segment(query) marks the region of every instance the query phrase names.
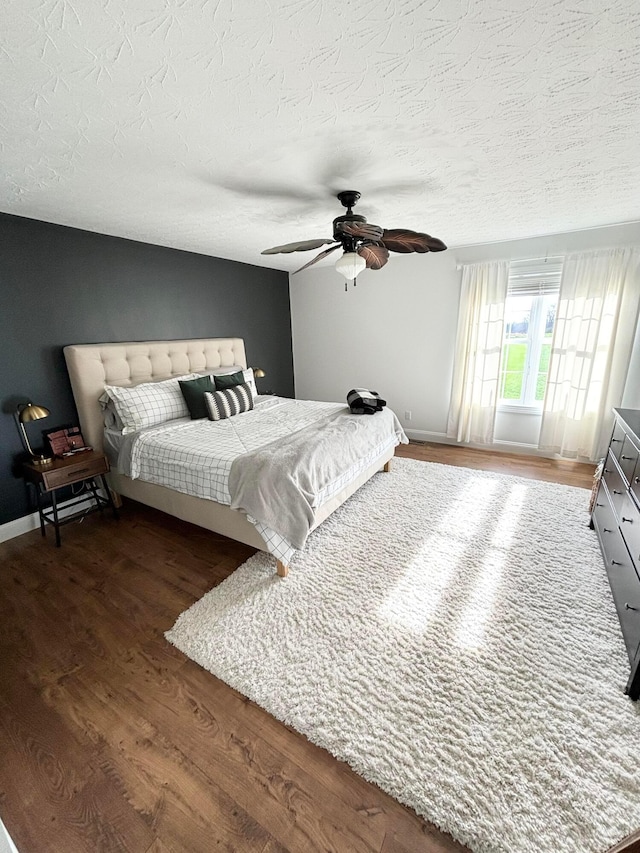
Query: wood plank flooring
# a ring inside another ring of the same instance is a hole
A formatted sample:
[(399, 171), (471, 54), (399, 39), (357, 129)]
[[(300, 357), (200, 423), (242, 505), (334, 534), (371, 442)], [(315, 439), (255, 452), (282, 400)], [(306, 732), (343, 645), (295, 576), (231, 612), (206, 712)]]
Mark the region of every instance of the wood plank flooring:
[[(55, 549), (51, 532), (44, 541), (37, 530), (0, 545), (0, 756), (0, 815), (21, 853), (89, 853), (121, 851), (136, 853), (208, 853), (214, 850), (271, 853), (326, 851), (372, 853), (460, 853), (464, 848), (401, 805), (187, 659), (164, 640), (163, 633), (183, 610), (222, 580), (252, 554), (254, 550), (129, 501), (124, 504), (119, 521), (97, 514), (62, 529), (62, 548)], [(590, 487), (594, 467), (426, 444), (413, 444), (399, 449), (398, 455), (495, 470)]]

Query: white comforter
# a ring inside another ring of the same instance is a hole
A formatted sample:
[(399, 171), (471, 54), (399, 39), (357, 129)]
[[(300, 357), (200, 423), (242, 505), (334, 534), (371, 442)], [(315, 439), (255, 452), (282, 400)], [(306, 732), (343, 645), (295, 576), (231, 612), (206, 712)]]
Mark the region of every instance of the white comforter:
[[(232, 497), (229, 492), (229, 475), (234, 459), (306, 428), (328, 415), (345, 410), (345, 405), (274, 397), (263, 397), (257, 401), (254, 410), (220, 421), (180, 419), (130, 435), (122, 445), (118, 459), (118, 470), (125, 475), (168, 487), (184, 493), (230, 505)], [(312, 499), (312, 505), (317, 508), (348, 484), (387, 450), (407, 440), (394, 415), (392, 427), (383, 441), (377, 436), (375, 444), (363, 448), (363, 456), (353, 465), (319, 489)], [(289, 562), (296, 550), (285, 537), (265, 524), (249, 516), (272, 553), (285, 562)]]

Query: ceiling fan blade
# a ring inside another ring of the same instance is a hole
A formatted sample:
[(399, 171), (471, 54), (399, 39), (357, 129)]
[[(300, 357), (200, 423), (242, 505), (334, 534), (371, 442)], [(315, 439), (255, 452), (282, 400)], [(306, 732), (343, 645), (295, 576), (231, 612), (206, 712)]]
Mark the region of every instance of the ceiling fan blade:
[(309, 267), (330, 254), (337, 248), (341, 247), (341, 243), (337, 243), (321, 252), (305, 265), (296, 270), (291, 274), (295, 274)]
[(333, 239), (317, 239), (315, 240), (301, 241), (271, 248), (262, 251), (261, 254), (266, 255), (281, 253), (289, 253), (299, 251), (305, 251), (314, 249), (326, 244), (332, 243)]
[(310, 189), (284, 181), (254, 180), (235, 179), (227, 176), (216, 179), (210, 176), (206, 178), (208, 182), (239, 195), (253, 197), (259, 197), (267, 199), (279, 199), (291, 201), (297, 201), (318, 202), (324, 200), (324, 195), (314, 188)]
[(365, 260), (367, 268), (374, 270), (378, 270), (387, 263), (389, 256), (389, 252), (387, 248), (381, 245), (373, 244), (365, 244), (358, 249), (357, 253)]
[(388, 230), (384, 229), (380, 242), (390, 250), (399, 253), (408, 253), (415, 252), (422, 253), (430, 251), (434, 252), (446, 250), (447, 246), (442, 241), (427, 234), (406, 229), (394, 229)]
[(384, 232), (383, 228), (379, 226), (366, 223), (358, 224), (351, 224), (347, 222), (338, 223), (338, 229), (351, 236), (362, 239), (377, 241), (381, 239)]

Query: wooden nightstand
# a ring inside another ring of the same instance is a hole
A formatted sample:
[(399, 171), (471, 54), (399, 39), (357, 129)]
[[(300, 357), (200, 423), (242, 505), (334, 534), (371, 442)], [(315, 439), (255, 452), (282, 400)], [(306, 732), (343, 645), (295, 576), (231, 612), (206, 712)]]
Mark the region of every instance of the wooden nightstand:
[[(115, 518), (119, 516), (104, 476), (109, 470), (109, 462), (104, 454), (92, 451), (86, 451), (69, 457), (53, 459), (51, 463), (45, 465), (23, 464), (23, 476), (26, 482), (34, 486), (42, 536), (46, 536), (46, 524), (52, 524), (55, 529), (56, 546), (60, 547), (60, 526), (91, 512), (98, 511), (102, 512), (105, 506), (111, 507)], [(65, 505), (65, 509), (85, 502), (89, 496), (94, 502), (94, 506), (60, 518), (58, 510), (57, 490), (70, 485), (82, 484), (82, 490)], [(106, 498), (98, 492), (97, 479), (105, 490)], [(51, 507), (44, 501), (47, 494), (51, 497)]]

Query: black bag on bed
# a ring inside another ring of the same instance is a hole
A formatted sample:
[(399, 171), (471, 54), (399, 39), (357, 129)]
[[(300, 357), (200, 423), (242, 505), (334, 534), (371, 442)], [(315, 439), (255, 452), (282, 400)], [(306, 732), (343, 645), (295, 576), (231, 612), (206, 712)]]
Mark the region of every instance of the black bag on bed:
[(350, 390), (347, 395), (347, 400), (352, 414), (373, 414), (381, 410), (386, 405), (386, 401), (380, 398), (377, 392), (359, 388)]

